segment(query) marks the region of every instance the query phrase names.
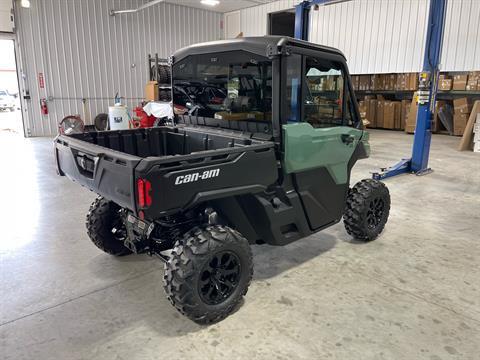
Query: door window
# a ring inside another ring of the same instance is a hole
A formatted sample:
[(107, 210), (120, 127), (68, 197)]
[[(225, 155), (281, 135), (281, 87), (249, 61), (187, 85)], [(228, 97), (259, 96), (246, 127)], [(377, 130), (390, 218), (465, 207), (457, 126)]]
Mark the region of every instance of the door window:
[(298, 122), (308, 122), (315, 128), (321, 128), (339, 126), (348, 126), (353, 127), (357, 125), (358, 120), (351, 91), (347, 86), (345, 90), (346, 82), (345, 73), (341, 64), (330, 60), (292, 54), (286, 58), (286, 82), (285, 103), (287, 123)]
[(340, 126), (344, 125), (343, 116), (344, 77), (340, 65), (333, 62), (310, 57), (306, 57), (306, 64), (304, 74), (304, 94), (303, 98), (304, 110), (304, 121), (308, 122), (314, 127), (318, 128), (325, 127)]

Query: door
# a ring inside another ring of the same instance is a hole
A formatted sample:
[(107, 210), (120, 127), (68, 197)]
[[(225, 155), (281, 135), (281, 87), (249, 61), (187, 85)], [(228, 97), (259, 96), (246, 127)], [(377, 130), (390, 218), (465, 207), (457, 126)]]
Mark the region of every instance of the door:
[(346, 195), (349, 187), (350, 170), (355, 160), (355, 151), (364, 131), (357, 128), (359, 119), (351, 98), (350, 88), (348, 87), (347, 76), (342, 63), (330, 60), (295, 54), (286, 58), (287, 69), (286, 84), (288, 122), (283, 125), (284, 145), (284, 168), (286, 173), (291, 175), (296, 189), (300, 196), (312, 230), (317, 229), (339, 220), (343, 213)]

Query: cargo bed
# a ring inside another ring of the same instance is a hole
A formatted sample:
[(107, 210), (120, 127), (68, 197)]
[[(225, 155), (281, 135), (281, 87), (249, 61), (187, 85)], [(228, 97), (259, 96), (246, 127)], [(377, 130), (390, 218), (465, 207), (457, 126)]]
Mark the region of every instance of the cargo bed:
[(190, 127), (186, 126), (83, 133), (69, 136), (61, 135), (55, 139), (55, 151), (58, 171), (60, 175), (64, 175), (125, 208), (137, 212), (139, 208), (136, 193), (136, 183), (138, 179), (145, 179), (152, 183), (153, 204), (144, 210), (146, 214), (155, 217), (162, 213), (189, 206), (212, 197), (211, 193), (224, 188), (253, 188), (263, 189), (274, 182), (277, 176), (273, 142), (253, 139), (244, 133), (232, 131)]

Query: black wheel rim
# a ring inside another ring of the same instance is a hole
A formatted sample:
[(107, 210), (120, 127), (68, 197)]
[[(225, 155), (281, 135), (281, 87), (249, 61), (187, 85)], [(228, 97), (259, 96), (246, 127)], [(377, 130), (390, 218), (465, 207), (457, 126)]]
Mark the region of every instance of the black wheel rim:
[(199, 282), (199, 293), (202, 301), (210, 305), (216, 305), (225, 301), (234, 291), (238, 285), (241, 271), (239, 258), (233, 253), (229, 251), (224, 251), (213, 255), (205, 265), (200, 273)]
[(370, 229), (374, 229), (381, 223), (383, 216), (385, 207), (385, 203), (383, 199), (381, 198), (374, 198), (369, 204), (369, 206), (367, 214), (367, 222), (368, 226)]

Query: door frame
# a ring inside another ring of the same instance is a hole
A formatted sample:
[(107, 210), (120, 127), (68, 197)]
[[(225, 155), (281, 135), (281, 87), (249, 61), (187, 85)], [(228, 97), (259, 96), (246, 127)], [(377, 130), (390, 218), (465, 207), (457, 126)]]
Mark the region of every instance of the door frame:
[(295, 54), (302, 55), (302, 67), (301, 71), (302, 77), (299, 88), (299, 100), (300, 104), (297, 104), (297, 119), (302, 123), (302, 116), (304, 113), (304, 89), (305, 83), (304, 79), (305, 75), (304, 72), (306, 64), (306, 57), (320, 57), (328, 60), (337, 62), (341, 64), (344, 75), (345, 81), (343, 92), (342, 114), (345, 116), (345, 108), (347, 98), (351, 98), (352, 103), (354, 104), (353, 109), (356, 122), (354, 128), (363, 129), (363, 128), (357, 102), (355, 100), (355, 93), (352, 87), (350, 73), (349, 73), (345, 58), (339, 55), (326, 51), (313, 50), (297, 46), (292, 46), (290, 55), (282, 56), (282, 82), (281, 87), (283, 91), (281, 105), (280, 127), (287, 123), (287, 106), (285, 89), (286, 89), (286, 64), (288, 56)]
[(15, 64), (16, 70), (17, 82), (18, 90), (18, 94), (20, 101), (20, 109), (22, 125), (23, 136), (28, 137), (26, 130), (26, 125), (27, 111), (25, 102), (23, 97), (24, 93), (25, 85), (23, 81), (21, 81), (23, 77), (22, 64), (20, 53), (20, 49), (18, 45), (17, 35), (13, 33), (0, 33), (0, 40), (9, 40), (13, 41), (14, 47)]

